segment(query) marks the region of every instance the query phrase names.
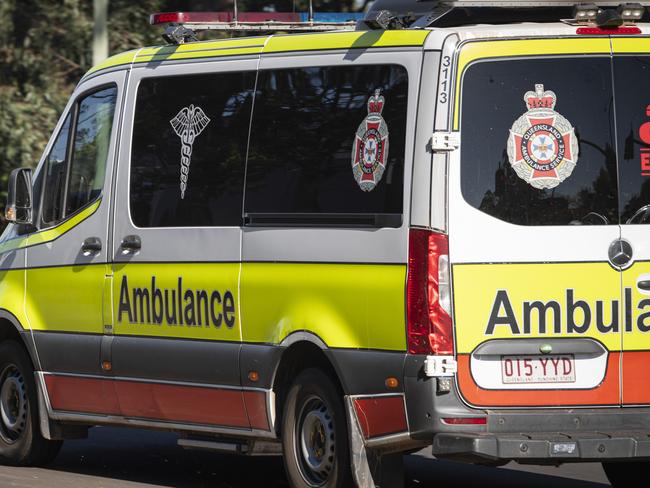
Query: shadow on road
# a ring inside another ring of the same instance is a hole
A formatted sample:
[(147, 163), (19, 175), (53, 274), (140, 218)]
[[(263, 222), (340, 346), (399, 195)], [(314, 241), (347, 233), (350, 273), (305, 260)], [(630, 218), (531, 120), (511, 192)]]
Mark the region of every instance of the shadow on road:
[[(57, 460), (46, 470), (39, 470), (38, 477), (50, 476), (47, 488), (141, 488), (146, 487), (209, 488), (240, 488), (259, 487), (272, 488), (287, 487), (281, 457), (258, 457), (252, 458), (233, 456), (197, 451), (186, 451), (176, 446), (176, 434), (109, 428), (91, 428), (89, 440), (67, 441)], [(545, 474), (533, 473), (515, 469), (483, 467), (436, 460), (426, 457), (412, 455), (406, 457), (407, 488), (446, 487), (550, 488), (603, 488), (607, 485)], [(38, 486), (19, 483), (13, 486)]]

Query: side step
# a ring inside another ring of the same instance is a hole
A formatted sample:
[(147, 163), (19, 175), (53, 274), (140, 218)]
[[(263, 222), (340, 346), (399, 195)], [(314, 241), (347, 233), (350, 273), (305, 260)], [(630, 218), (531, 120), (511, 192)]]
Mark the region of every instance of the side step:
[(258, 456), (273, 456), (282, 454), (282, 444), (278, 441), (259, 440), (243, 441), (235, 439), (225, 438), (188, 437), (178, 439), (178, 445), (184, 449), (193, 450), (200, 450), (239, 455)]

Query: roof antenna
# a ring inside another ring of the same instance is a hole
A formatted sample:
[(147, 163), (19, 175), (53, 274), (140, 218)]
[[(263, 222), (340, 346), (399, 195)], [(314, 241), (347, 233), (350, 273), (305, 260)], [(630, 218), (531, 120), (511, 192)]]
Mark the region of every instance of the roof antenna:
[(233, 20), (236, 25), (238, 21), (238, 1), (236, 0), (234, 0), (234, 6), (233, 4), (234, 11), (234, 15)]
[(309, 0), (309, 19), (308, 19), (310, 24), (313, 24), (314, 18), (313, 7), (312, 0)]

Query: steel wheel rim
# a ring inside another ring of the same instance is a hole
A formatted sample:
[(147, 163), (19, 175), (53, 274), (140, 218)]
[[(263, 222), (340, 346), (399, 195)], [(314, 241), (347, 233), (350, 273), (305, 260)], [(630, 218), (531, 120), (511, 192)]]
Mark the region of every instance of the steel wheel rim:
[(14, 443), (20, 438), (25, 430), (27, 422), (28, 402), (24, 377), (15, 365), (8, 365), (2, 373), (0, 388), (0, 436), (7, 443)]
[(322, 399), (316, 396), (312, 396), (305, 401), (298, 417), (298, 430), (296, 434), (296, 454), (302, 477), (311, 487), (320, 487), (325, 485), (334, 469), (335, 451), (335, 441), (334, 424), (331, 413)]

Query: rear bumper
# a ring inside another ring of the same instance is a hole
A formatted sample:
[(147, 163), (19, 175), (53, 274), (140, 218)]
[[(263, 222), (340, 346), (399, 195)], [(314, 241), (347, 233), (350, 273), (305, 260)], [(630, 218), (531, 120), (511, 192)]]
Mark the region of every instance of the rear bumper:
[[(597, 460), (650, 459), (650, 408), (638, 407), (496, 409), (468, 407), (460, 398), (454, 383), (449, 391), (437, 391), (437, 378), (428, 378), (423, 373), (423, 358), (419, 356), (407, 356), (405, 363), (405, 398), (410, 438), (432, 442), (432, 452), (437, 457), (471, 462), (502, 461), (512, 460), (540, 464)], [(451, 424), (448, 419), (485, 418), (485, 425)]]
[(569, 434), (553, 433), (499, 434), (458, 434), (442, 433), (434, 436), (432, 451), (436, 457), (474, 462), (501, 460), (515, 460), (520, 462), (541, 463), (642, 459), (650, 459), (650, 432), (577, 432)]

